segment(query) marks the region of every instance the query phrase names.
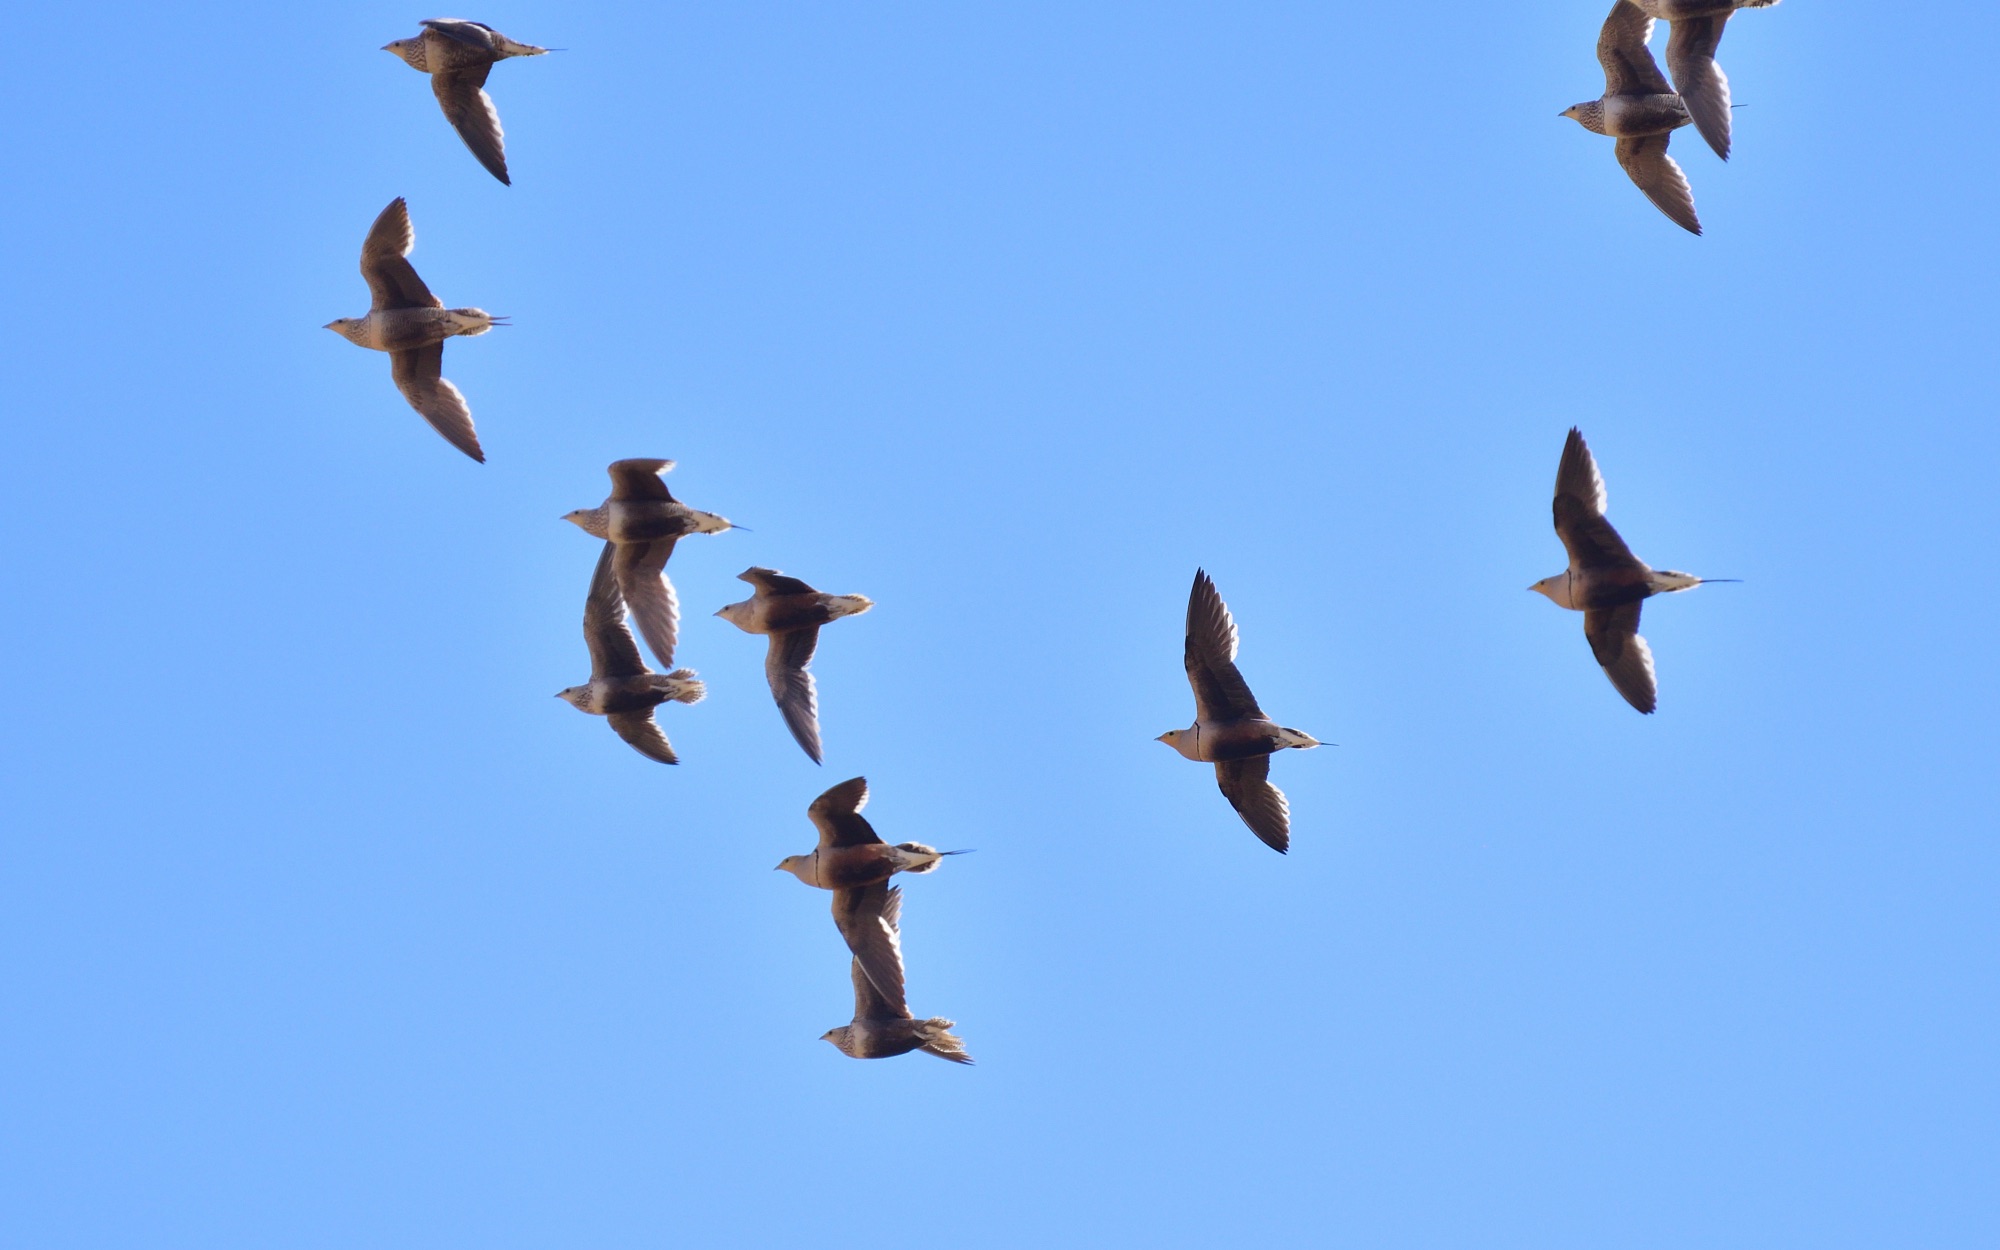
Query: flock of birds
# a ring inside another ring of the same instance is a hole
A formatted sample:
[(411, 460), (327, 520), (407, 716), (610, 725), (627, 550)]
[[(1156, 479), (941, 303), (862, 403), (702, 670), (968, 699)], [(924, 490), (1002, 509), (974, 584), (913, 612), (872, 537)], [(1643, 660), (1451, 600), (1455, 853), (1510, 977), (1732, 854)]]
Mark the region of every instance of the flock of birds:
[[(603, 543), (586, 595), (583, 623), (591, 679), (557, 694), (580, 711), (601, 716), (632, 749), (661, 764), (680, 762), (655, 716), (664, 703), (698, 703), (706, 691), (694, 670), (674, 667), (680, 606), (665, 567), (680, 538), (740, 527), (675, 500), (662, 478), (674, 461), (634, 457), (610, 464), (611, 496), (563, 517)], [(833, 892), (832, 917), (850, 952), (855, 1018), (822, 1036), (852, 1058), (881, 1058), (920, 1050), (958, 1063), (972, 1063), (947, 1018), (916, 1019), (908, 1007), (900, 935), (901, 889), (888, 883), (896, 873), (925, 874), (956, 853), (911, 842), (887, 845), (861, 814), (869, 792), (859, 776), (829, 788), (808, 806), (818, 845), (777, 865), (807, 885)], [(1598, 47), (1608, 75), (1605, 98), (1567, 111), (1588, 128), (1618, 137), (1620, 163), (1670, 217), (1699, 234), (1684, 177), (1665, 152), (1668, 132), (1691, 121), (1725, 158), (1729, 140), (1728, 89), (1712, 55), (1729, 12), (1778, 0), (1617, 0)], [(1651, 567), (1635, 557), (1605, 516), (1605, 485), (1582, 434), (1572, 428), (1561, 453), (1553, 503), (1554, 527), (1569, 556), (1566, 570), (1529, 587), (1563, 608), (1582, 612), (1590, 650), (1618, 692), (1642, 714), (1656, 710), (1657, 690), (1652, 654), (1638, 630), (1643, 601), (1717, 580)], [(1274, 753), (1321, 745), (1313, 736), (1267, 718), (1236, 664), (1239, 632), (1209, 574), (1197, 569), (1187, 606), (1183, 663), (1196, 703), (1193, 724), (1158, 737), (1188, 760), (1213, 764), (1221, 793), (1260, 841), (1283, 854), (1290, 842), (1289, 803), (1268, 777)], [(477, 461), (485, 461), (464, 396), (441, 374), (444, 339), (479, 335), (506, 321), (473, 307), (446, 309), (407, 260), (415, 237), (406, 203), (400, 196), (381, 211), (364, 239), (360, 267), (372, 295), (369, 314), (326, 325), (352, 342), (391, 355), (393, 379), (408, 402), (452, 445)], [(754, 566), (739, 575), (755, 593), (714, 613), (746, 632), (768, 637), (766, 674), (776, 706), (795, 741), (816, 764), (823, 758), (813, 661), (821, 627), (874, 606), (863, 594), (829, 594), (776, 570)], [(483, 86), (495, 62), (548, 52), (468, 20), (424, 20), (420, 34), (384, 47), (429, 76), (446, 117), (483, 167), (510, 185), (499, 118)], [(1674, 21), (1668, 59), (1684, 95), (1670, 92), (1645, 47), (1654, 16)], [(647, 667), (639, 637), (664, 671)]]

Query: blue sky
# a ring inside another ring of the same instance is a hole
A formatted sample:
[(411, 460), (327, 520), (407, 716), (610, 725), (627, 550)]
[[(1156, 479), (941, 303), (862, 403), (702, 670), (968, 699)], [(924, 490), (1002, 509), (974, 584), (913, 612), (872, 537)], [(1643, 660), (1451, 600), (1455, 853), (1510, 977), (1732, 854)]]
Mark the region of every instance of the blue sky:
[[(563, 52), (493, 72), (516, 185), (497, 185), (458, 144), (421, 78), (378, 49), (425, 14), (381, 5), (133, 7), (13, 15), (5, 215), (4, 681), (0, 1224), (34, 1247), (802, 1246), (880, 1228), (959, 1246), (1970, 1247), (1995, 1244), (1996, 799), (1994, 262), (1989, 5), (1789, 3), (1732, 20), (1722, 50), (1740, 108), (1730, 164), (1677, 136), (1708, 235), (1674, 229), (1560, 109), (1597, 94), (1600, 0), (1532, 6), (853, 4), (495, 6), (466, 15)], [(708, 701), (663, 714), (684, 766), (660, 768), (550, 696), (588, 673), (578, 625), (595, 546), (558, 516), (602, 499), (610, 459), (672, 456), (679, 497), (753, 529), (684, 542), (671, 565)], [(826, 900), (770, 867), (812, 843), (806, 803), (860, 773), (885, 837), (978, 849), (906, 890), (911, 1005), (954, 1018), (980, 1066), (850, 1061), (815, 1039), (853, 1005)], [(1565, 430), (1590, 436), (1623, 534), (1652, 563), (1745, 580), (1650, 605), (1661, 713), (1632, 714), (1592, 664), (1578, 621), (1522, 588), (1563, 566), (1547, 503)], [(1290, 857), (1256, 844), (1200, 768), (1150, 740), (1190, 718), (1181, 618), (1195, 566), (1211, 571), (1243, 629), (1243, 669), (1273, 715), (1338, 745), (1276, 761), (1295, 819)], [(355, 259), (368, 222), (396, 194), (410, 199), (420, 272), (446, 301), (512, 315), (515, 326), (446, 349), (492, 462), (459, 457), (401, 403), (384, 362), (319, 328), (367, 306)], [(754, 563), (878, 601), (822, 643), (823, 770), (792, 746), (762, 684), (762, 643), (711, 617)]]

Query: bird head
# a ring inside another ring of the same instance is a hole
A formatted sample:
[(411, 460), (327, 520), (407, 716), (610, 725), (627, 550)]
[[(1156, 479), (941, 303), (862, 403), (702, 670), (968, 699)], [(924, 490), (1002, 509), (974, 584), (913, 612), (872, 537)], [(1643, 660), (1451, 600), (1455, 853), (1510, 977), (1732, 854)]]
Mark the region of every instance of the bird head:
[(366, 318), (340, 318), (326, 324), (323, 328), (334, 332), (353, 342), (364, 343)]
[(1198, 760), (1198, 738), (1194, 729), (1175, 729), (1159, 735), (1155, 740), (1164, 743), (1188, 759)]
[(852, 1055), (850, 1044), (851, 1026), (842, 1026), (829, 1030), (821, 1036), (820, 1040), (828, 1042), (846, 1054)]
[(425, 60), (422, 49), (422, 37), (397, 40), (385, 45), (380, 49), (396, 55), (407, 63), (420, 68)]
[(812, 855), (792, 855), (784, 858), (774, 870), (789, 872), (801, 881), (809, 885), (813, 884)]
[(1603, 105), (1601, 100), (1575, 104), (1562, 111), (1559, 116), (1573, 119), (1586, 129), (1599, 134), (1604, 134)]
[(1527, 588), (1531, 592), (1542, 594), (1558, 606), (1567, 609), (1574, 609), (1570, 593), (1570, 574), (1566, 572), (1542, 579)]
[(743, 601), (725, 606), (712, 614), (744, 629), (749, 629), (747, 624), (753, 605), (753, 601)]
[(574, 706), (581, 709), (590, 687), (586, 686), (574, 686), (558, 691), (555, 696)]

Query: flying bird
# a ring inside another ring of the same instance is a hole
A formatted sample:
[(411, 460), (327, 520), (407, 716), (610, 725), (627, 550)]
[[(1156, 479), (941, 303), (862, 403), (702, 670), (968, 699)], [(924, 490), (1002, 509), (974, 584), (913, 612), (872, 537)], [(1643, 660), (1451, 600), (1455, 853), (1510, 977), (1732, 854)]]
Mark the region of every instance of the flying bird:
[(390, 353), (395, 384), (412, 407), (446, 440), (476, 461), (485, 461), (463, 393), (441, 375), (443, 340), (454, 335), (478, 336), (508, 321), (477, 308), (444, 309), (406, 259), (414, 244), (414, 232), (405, 200), (399, 196), (378, 215), (363, 244), (360, 267), (371, 293), (371, 311), (363, 318), (339, 318), (324, 326), (360, 346)]
[(557, 696), (583, 712), (606, 717), (614, 731), (640, 754), (664, 764), (676, 764), (680, 761), (654, 719), (654, 709), (664, 702), (696, 703), (704, 697), (705, 688), (691, 669), (677, 669), (662, 675), (647, 669), (624, 619), (624, 604), (613, 568), (615, 545), (607, 542), (596, 565), (586, 602), (583, 627), (592, 667), (590, 682), (559, 691)]
[(815, 763), (823, 762), (813, 675), (807, 670), (815, 654), (820, 627), (839, 618), (869, 611), (873, 602), (859, 594), (841, 595), (819, 592), (803, 581), (766, 568), (752, 567), (738, 576), (756, 588), (753, 598), (725, 606), (714, 613), (748, 633), (769, 635), (765, 671), (775, 701), (795, 740)]
[(864, 1059), (891, 1057), (919, 1049), (948, 1061), (970, 1065), (975, 1061), (965, 1052), (962, 1040), (950, 1032), (956, 1023), (945, 1018), (913, 1019), (903, 989), (899, 930), (901, 890), (879, 883), (857, 892), (864, 897), (854, 922), (869, 931), (868, 941), (881, 958), (895, 962), (894, 991), (885, 990), (865, 970), (862, 958), (857, 952), (850, 969), (855, 995), (855, 1011), (852, 1023), (832, 1029), (821, 1036), (849, 1057)]
[(671, 668), (676, 647), (679, 612), (677, 597), (664, 569), (679, 537), (695, 533), (718, 533), (735, 527), (721, 516), (694, 510), (673, 499), (660, 475), (673, 469), (675, 461), (662, 459), (624, 459), (608, 465), (613, 492), (600, 507), (572, 511), (562, 517), (617, 548), (613, 564), (617, 585), (657, 662)]
[(480, 163), (503, 184), (512, 185), (506, 165), (501, 124), (492, 100), (483, 89), (493, 64), (509, 57), (544, 55), (549, 49), (517, 42), (483, 24), (459, 19), (430, 19), (419, 22), (423, 29), (417, 36), (388, 43), (383, 49), (397, 55), (412, 68), (430, 75), (434, 92), (445, 116)]
[(1698, 585), (1738, 579), (1705, 579), (1670, 570), (1656, 570), (1636, 558), (1604, 515), (1608, 496), (1593, 456), (1578, 429), (1570, 429), (1560, 461), (1553, 503), (1554, 527), (1569, 556), (1568, 570), (1529, 586), (1562, 608), (1583, 611), (1585, 634), (1595, 657), (1618, 692), (1640, 713), (1654, 713), (1657, 703), (1655, 667), (1649, 646), (1638, 633), (1643, 600), (1657, 594), (1684, 591)]
[(1687, 179), (1678, 164), (1668, 154), (1669, 132), (1690, 123), (1690, 115), (1680, 96), (1674, 94), (1647, 47), (1654, 21), (1630, 0), (1617, 0), (1601, 31), (1597, 51), (1607, 82), (1602, 98), (1571, 106), (1559, 115), (1572, 118), (1589, 131), (1616, 138), (1616, 158), (1629, 177), (1668, 218), (1697, 236), (1702, 232)]
[(1234, 662), (1238, 651), (1237, 627), (1210, 577), (1198, 568), (1187, 607), (1184, 665), (1195, 696), (1196, 720), (1190, 728), (1170, 731), (1157, 737), (1189, 760), (1214, 763), (1220, 790), (1254, 834), (1273, 849), (1284, 854), (1289, 846), (1289, 809), (1284, 794), (1268, 782), (1270, 755), (1285, 748), (1309, 749), (1321, 743), (1299, 730), (1279, 726), (1265, 716)]
[(811, 853), (786, 857), (777, 867), (810, 886), (833, 891), (832, 914), (857, 961), (884, 994), (900, 1002), (902, 990), (901, 962), (892, 941), (885, 946), (873, 923), (881, 904), (879, 888), (896, 872), (929, 873), (947, 856), (965, 852), (943, 851), (914, 842), (892, 845), (884, 843), (861, 812), (869, 797), (865, 778), (856, 777), (828, 789), (811, 803), (807, 814), (819, 833), (818, 845)]
[(1728, 79), (1714, 59), (1727, 19), (1738, 9), (1771, 7), (1780, 0), (1632, 0), (1648, 17), (1671, 22), (1666, 61), (1675, 86), (1697, 130), (1723, 160), (1728, 160), (1731, 144), (1731, 106)]

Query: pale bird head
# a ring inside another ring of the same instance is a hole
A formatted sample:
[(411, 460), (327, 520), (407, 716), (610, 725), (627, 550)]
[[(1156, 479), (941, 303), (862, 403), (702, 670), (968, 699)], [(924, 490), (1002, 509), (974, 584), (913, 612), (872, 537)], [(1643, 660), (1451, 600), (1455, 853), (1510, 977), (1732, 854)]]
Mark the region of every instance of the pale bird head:
[(806, 881), (811, 859), (810, 855), (791, 855), (784, 858), (774, 870), (789, 872), (802, 881)]
[(560, 518), (588, 531), (591, 529), (589, 522), (595, 510), (591, 509), (578, 509), (565, 514)]
[(334, 332), (354, 342), (361, 342), (364, 335), (365, 318), (340, 318), (326, 324), (323, 328)]
[(842, 1026), (829, 1030), (821, 1036), (820, 1040), (828, 1042), (844, 1053), (849, 1053), (849, 1038), (851, 1026)]
[(394, 41), (383, 46), (381, 50), (387, 51), (413, 65), (421, 54), (421, 37)]
[(1178, 750), (1181, 737), (1185, 734), (1185, 730), (1176, 729), (1168, 731), (1158, 736), (1155, 740), (1166, 744)]
[(1573, 607), (1570, 596), (1569, 573), (1564, 573), (1541, 579), (1526, 589), (1541, 594), (1560, 607), (1568, 609)]
[(712, 614), (741, 627), (753, 605), (751, 600), (726, 605)]
[(589, 690), (589, 686), (573, 686), (557, 692), (555, 697), (562, 699), (575, 707), (581, 708)]

